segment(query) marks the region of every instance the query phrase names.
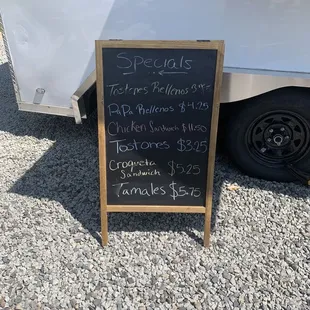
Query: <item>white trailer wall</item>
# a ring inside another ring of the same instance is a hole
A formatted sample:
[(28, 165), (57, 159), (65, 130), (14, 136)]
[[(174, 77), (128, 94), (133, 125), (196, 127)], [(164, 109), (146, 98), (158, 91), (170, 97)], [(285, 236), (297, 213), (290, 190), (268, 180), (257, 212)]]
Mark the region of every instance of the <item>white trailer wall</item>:
[(41, 104), (45, 105), (71, 107), (70, 98), (83, 82), (95, 70), (94, 43), (95, 39), (172, 39), (176, 40), (189, 39), (224, 39), (226, 44), (225, 71), (229, 72), (236, 68), (283, 71), (299, 76), (296, 72), (310, 72), (309, 14), (310, 10), (310, 0), (197, 0), (193, 1), (175, 0), (57, 0), (50, 1), (31, 0), (0, 0), (0, 8), (5, 27), (22, 101), (33, 103), (36, 88), (44, 88), (46, 91)]

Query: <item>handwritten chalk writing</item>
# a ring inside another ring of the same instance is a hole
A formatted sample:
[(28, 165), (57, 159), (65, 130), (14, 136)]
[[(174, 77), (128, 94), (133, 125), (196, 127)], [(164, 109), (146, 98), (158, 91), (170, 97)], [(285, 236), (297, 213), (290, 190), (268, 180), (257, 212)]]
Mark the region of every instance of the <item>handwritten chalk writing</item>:
[(188, 102), (182, 101), (179, 105), (181, 114), (182, 113), (186, 112), (187, 109), (189, 109), (203, 111), (207, 111), (209, 109), (209, 105), (208, 102), (201, 102), (203, 101), (196, 102), (192, 102), (194, 101)]
[(200, 124), (186, 123), (182, 123), (181, 126), (175, 125), (161, 125), (157, 124), (151, 119), (147, 124), (138, 123), (135, 121), (131, 121), (129, 125), (124, 125), (117, 121), (108, 123), (107, 128), (107, 132), (111, 137), (120, 135), (118, 134), (142, 133), (149, 132), (153, 134), (154, 133), (172, 132), (176, 132), (180, 131), (184, 133), (191, 132), (199, 132), (204, 133), (208, 132), (208, 127)]
[(201, 125), (202, 124), (195, 125), (191, 123), (186, 123), (188, 124), (183, 123), (182, 124), (181, 129), (182, 127), (182, 132), (186, 133), (187, 132), (200, 132), (204, 133), (208, 132), (208, 130), (207, 126)]
[[(136, 105), (135, 109), (138, 114), (141, 115), (155, 114), (164, 113), (174, 112), (174, 110), (173, 106), (165, 106), (159, 107), (155, 105), (151, 105), (150, 107), (146, 107), (141, 103)], [(126, 104), (122, 104), (120, 105), (116, 103), (111, 104), (107, 106), (109, 116), (116, 115), (118, 115), (124, 117), (134, 115), (134, 111), (132, 111), (130, 106)]]
[(108, 92), (110, 96), (129, 95), (136, 95), (141, 94), (145, 95), (148, 94), (148, 88), (147, 86), (141, 87), (130, 87), (128, 83), (127, 82), (125, 86), (120, 86), (120, 84), (119, 83), (115, 83), (117, 84), (106, 85), (107, 88), (109, 88), (109, 92)]
[(145, 108), (143, 104), (138, 104), (136, 107), (137, 112), (141, 115), (150, 114), (164, 113), (173, 112), (174, 110), (175, 109), (171, 106), (168, 106), (158, 107), (154, 105), (150, 105), (152, 106), (148, 108)]
[(120, 183), (112, 184), (113, 187), (115, 187), (115, 193), (118, 197), (123, 196), (149, 196), (149, 197), (157, 195), (165, 195), (166, 193), (164, 186), (156, 186), (155, 187), (153, 183), (148, 184), (150, 185), (146, 187), (140, 187), (134, 186), (132, 187), (129, 182), (122, 182), (124, 183)]
[(142, 124), (137, 124), (136, 121), (131, 121), (130, 125), (124, 126), (120, 124), (118, 123), (120, 122), (110, 122), (107, 127), (107, 131), (110, 136), (117, 136), (118, 134), (131, 133), (133, 132), (136, 133), (146, 132), (148, 130), (146, 125)]
[(152, 133), (161, 132), (175, 132), (180, 131), (184, 133), (191, 132), (199, 132), (204, 133), (208, 132), (208, 127), (200, 124), (195, 125), (192, 123), (182, 123), (180, 127), (176, 125), (167, 126), (165, 125), (155, 125), (155, 124), (152, 120), (150, 121), (149, 121), (147, 130), (149, 130), (151, 134)]
[(115, 114), (118, 115), (125, 117), (131, 115), (133, 115), (133, 113), (130, 106), (125, 104), (119, 105), (115, 103), (111, 103), (113, 104), (109, 104), (107, 108), (108, 108), (109, 116), (111, 116)]
[(197, 93), (195, 92), (200, 91), (203, 95), (206, 91), (207, 92), (211, 91), (211, 86), (210, 84), (206, 84), (200, 83), (202, 84), (193, 84), (191, 87), (192, 93)]
[(140, 141), (136, 141), (134, 138), (132, 142), (127, 143), (123, 143), (123, 141), (127, 141), (126, 139), (123, 139), (119, 140), (112, 140), (108, 142), (116, 145), (116, 152), (117, 154), (126, 152), (143, 150), (152, 149), (158, 149), (162, 150), (171, 148), (170, 147), (170, 146), (167, 142), (167, 141), (156, 142)]
[(150, 92), (168, 95), (169, 96), (173, 96), (186, 95), (190, 93), (195, 93), (199, 91), (203, 94), (211, 90), (211, 85), (203, 84), (193, 84), (187, 87), (181, 88), (176, 87), (174, 84), (165, 84), (158, 81), (150, 83), (150, 86), (146, 85), (142, 85), (139, 87), (134, 87), (127, 83), (123, 85), (119, 83), (110, 84), (105, 86), (107, 94), (112, 97), (134, 95), (132, 96), (142, 95), (146, 95), (150, 93)]
[(128, 160), (130, 161), (121, 161), (117, 162), (117, 161), (113, 159), (109, 161), (109, 169), (112, 171), (116, 171), (122, 169), (130, 169), (129, 171), (133, 172), (135, 167), (151, 167), (156, 165), (156, 163), (147, 159), (142, 160), (138, 161)]
[(168, 173), (170, 176), (174, 176), (175, 174), (179, 174), (179, 175), (183, 174), (190, 175), (199, 175), (201, 172), (200, 166), (199, 165), (187, 164), (188, 165), (184, 164), (177, 163), (173, 160), (172, 160), (168, 162), (168, 165), (170, 169), (170, 172)]
[(163, 132), (174, 132), (179, 131), (179, 127), (175, 125), (173, 126), (167, 126), (163, 125), (155, 126), (153, 121), (149, 121), (149, 123), (150, 133)]
[(161, 82), (154, 82), (150, 85), (152, 86), (152, 91), (153, 93), (157, 93), (164, 94), (168, 96), (172, 96), (185, 95), (189, 93), (189, 88), (176, 88), (173, 84), (169, 84), (165, 85), (159, 83)]
[(176, 71), (177, 72), (167, 71), (162, 70), (157, 73), (162, 76), (165, 75), (169, 75), (184, 74), (188, 74), (188, 72), (184, 71), (186, 72)]
[(207, 141), (199, 141), (185, 140), (181, 138), (177, 141), (178, 146), (177, 149), (177, 150), (181, 152), (189, 152), (194, 151), (192, 152), (206, 153), (208, 149)]
[(194, 60), (186, 59), (183, 55), (179, 58), (166, 58), (162, 59), (156, 58), (145, 58), (141, 56), (135, 55), (137, 56), (129, 56), (126, 52), (122, 52), (116, 55), (118, 61), (117, 68), (124, 69), (123, 75), (128, 75), (136, 73), (139, 67), (154, 69), (163, 69), (184, 70), (191, 70), (191, 62)]
[(200, 188), (190, 187), (187, 188), (186, 186), (178, 186), (176, 182), (172, 181), (169, 185), (171, 192), (170, 197), (174, 200), (179, 197), (189, 196), (197, 198), (201, 196), (201, 192)]
[(132, 172), (131, 173), (127, 172), (124, 170), (120, 170), (120, 179), (125, 180), (123, 179), (128, 179), (134, 177), (152, 176), (159, 176), (162, 174), (157, 169), (151, 170), (153, 169), (149, 169), (146, 171), (142, 171), (140, 168), (138, 171)]
[[(153, 49), (150, 45), (143, 48), (121, 46), (116, 48), (103, 48), (102, 65), (100, 76), (104, 78), (99, 82), (102, 86), (100, 96), (102, 114), (100, 118), (103, 137), (105, 163), (104, 172), (106, 184), (107, 205), (128, 206), (160, 206), (203, 206), (205, 202), (209, 168), (208, 154), (211, 142), (215, 139), (209, 135), (213, 125), (212, 118), (217, 112), (217, 106), (214, 102), (214, 91), (217, 68), (216, 53), (194, 48), (167, 48)], [(212, 62), (207, 56), (213, 54)]]

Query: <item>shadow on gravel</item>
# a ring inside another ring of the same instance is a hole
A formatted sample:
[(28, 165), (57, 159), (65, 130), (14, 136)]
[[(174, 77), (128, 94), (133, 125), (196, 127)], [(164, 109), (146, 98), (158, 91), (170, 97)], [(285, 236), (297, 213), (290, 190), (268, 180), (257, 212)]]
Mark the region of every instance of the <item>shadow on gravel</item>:
[[(8, 64), (0, 65), (0, 85), (6, 85), (0, 88), (0, 131), (27, 138), (32, 137), (39, 139), (46, 139), (55, 141), (54, 145), (13, 185), (9, 192), (44, 200), (47, 199), (64, 208), (86, 229), (100, 242), (99, 188), (97, 132), (97, 125), (95, 116), (85, 121), (83, 125), (76, 125), (73, 119), (64, 117), (58, 117), (32, 113), (21, 112), (17, 110), (13, 88), (10, 82)], [(192, 232), (193, 230), (203, 231), (204, 223), (204, 216), (197, 214), (158, 214), (114, 213), (109, 215), (109, 231), (123, 232), (144, 231), (173, 231), (187, 233), (195, 242), (202, 243), (201, 239)], [(212, 222), (212, 230), (215, 230), (221, 192), (224, 182), (235, 183), (250, 188), (257, 188), (261, 190), (272, 190), (277, 193), (298, 197), (307, 193), (299, 186), (268, 182), (252, 179), (239, 174), (224, 157), (217, 161), (215, 171), (213, 215)], [(31, 150), (34, 154), (37, 150)]]

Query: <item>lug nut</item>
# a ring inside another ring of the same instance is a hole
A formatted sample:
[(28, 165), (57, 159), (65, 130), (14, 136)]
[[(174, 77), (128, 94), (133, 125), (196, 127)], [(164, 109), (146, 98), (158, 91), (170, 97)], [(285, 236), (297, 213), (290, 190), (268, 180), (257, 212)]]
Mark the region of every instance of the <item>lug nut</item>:
[(286, 141), (288, 138), (289, 140), (289, 136), (285, 136)]
[(285, 128), (283, 127), (279, 130), (284, 131), (285, 131)]
[(271, 133), (275, 130), (272, 129), (270, 129), (269, 132)]
[(273, 140), (270, 138), (268, 138), (267, 141), (270, 142)]

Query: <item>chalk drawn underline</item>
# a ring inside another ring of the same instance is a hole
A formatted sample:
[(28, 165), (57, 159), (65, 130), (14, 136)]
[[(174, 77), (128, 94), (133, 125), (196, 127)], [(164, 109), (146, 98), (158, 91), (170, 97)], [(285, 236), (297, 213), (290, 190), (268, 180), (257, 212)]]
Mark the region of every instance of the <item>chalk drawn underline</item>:
[[(178, 71), (174, 72), (161, 70), (161, 71), (158, 72), (158, 74), (162, 76), (165, 75), (181, 74), (188, 74), (188, 72), (176, 72)], [(136, 73), (137, 72), (124, 72), (123, 75), (128, 75)], [(154, 71), (153, 73), (155, 73)]]

